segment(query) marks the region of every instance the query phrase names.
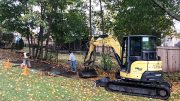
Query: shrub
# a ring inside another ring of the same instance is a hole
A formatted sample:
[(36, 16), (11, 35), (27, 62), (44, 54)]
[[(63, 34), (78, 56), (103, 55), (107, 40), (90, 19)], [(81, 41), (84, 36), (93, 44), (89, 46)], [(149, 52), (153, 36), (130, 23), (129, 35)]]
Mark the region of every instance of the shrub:
[(13, 42), (14, 37), (13, 33), (0, 33), (0, 48), (10, 48), (11, 46), (12, 41)]
[(14, 38), (14, 37), (13, 33), (3, 33), (2, 36), (2, 40), (0, 41), (3, 41), (9, 44), (9, 43), (13, 43), (12, 42)]
[(109, 54), (104, 54), (103, 53), (101, 62), (102, 64), (102, 69), (106, 71), (107, 71), (111, 70), (112, 66), (113, 63), (111, 58)]

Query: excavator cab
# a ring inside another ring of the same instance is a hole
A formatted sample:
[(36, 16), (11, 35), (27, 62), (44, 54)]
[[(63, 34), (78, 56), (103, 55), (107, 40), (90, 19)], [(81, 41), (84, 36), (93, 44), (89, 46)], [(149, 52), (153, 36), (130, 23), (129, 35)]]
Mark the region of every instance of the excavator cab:
[(122, 48), (122, 52), (120, 59), (120, 67), (121, 67), (119, 71), (119, 77), (121, 77), (129, 79), (149, 81), (159, 81), (163, 80), (162, 75), (162, 70), (161, 66), (162, 64), (158, 57), (156, 53), (156, 44), (157, 40), (155, 36), (147, 35), (129, 35), (131, 36), (123, 37), (121, 46)]
[(121, 43), (122, 49), (121, 61), (122, 63), (121, 70), (124, 71), (128, 72), (129, 73), (131, 69), (131, 64), (136, 61), (157, 61), (158, 59), (158, 57), (156, 53), (156, 37), (148, 35), (144, 36), (146, 35), (132, 35), (130, 36), (124, 37), (122, 40), (122, 45)]

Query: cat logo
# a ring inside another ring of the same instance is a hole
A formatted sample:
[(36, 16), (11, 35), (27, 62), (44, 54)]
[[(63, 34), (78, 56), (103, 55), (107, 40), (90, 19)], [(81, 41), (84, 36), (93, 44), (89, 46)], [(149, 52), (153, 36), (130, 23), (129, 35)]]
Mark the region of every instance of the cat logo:
[(137, 69), (135, 70), (142, 71), (142, 68), (136, 67), (134, 68)]

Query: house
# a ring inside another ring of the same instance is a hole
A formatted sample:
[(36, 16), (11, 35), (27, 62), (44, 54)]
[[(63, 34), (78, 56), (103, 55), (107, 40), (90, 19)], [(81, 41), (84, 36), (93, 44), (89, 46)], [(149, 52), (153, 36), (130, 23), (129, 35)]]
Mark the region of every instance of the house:
[(174, 35), (169, 35), (162, 39), (162, 42), (161, 46), (167, 47), (168, 46), (176, 46), (180, 47), (180, 34), (172, 34)]

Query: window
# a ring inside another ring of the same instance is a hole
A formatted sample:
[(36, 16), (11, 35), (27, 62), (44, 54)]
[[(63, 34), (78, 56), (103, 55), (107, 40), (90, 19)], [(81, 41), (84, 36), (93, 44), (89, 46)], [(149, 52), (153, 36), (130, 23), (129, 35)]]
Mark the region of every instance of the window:
[(156, 41), (155, 37), (143, 37), (142, 40), (142, 49), (146, 51), (152, 51), (156, 50)]
[(130, 55), (133, 56), (141, 56), (141, 37), (131, 37), (130, 42)]

